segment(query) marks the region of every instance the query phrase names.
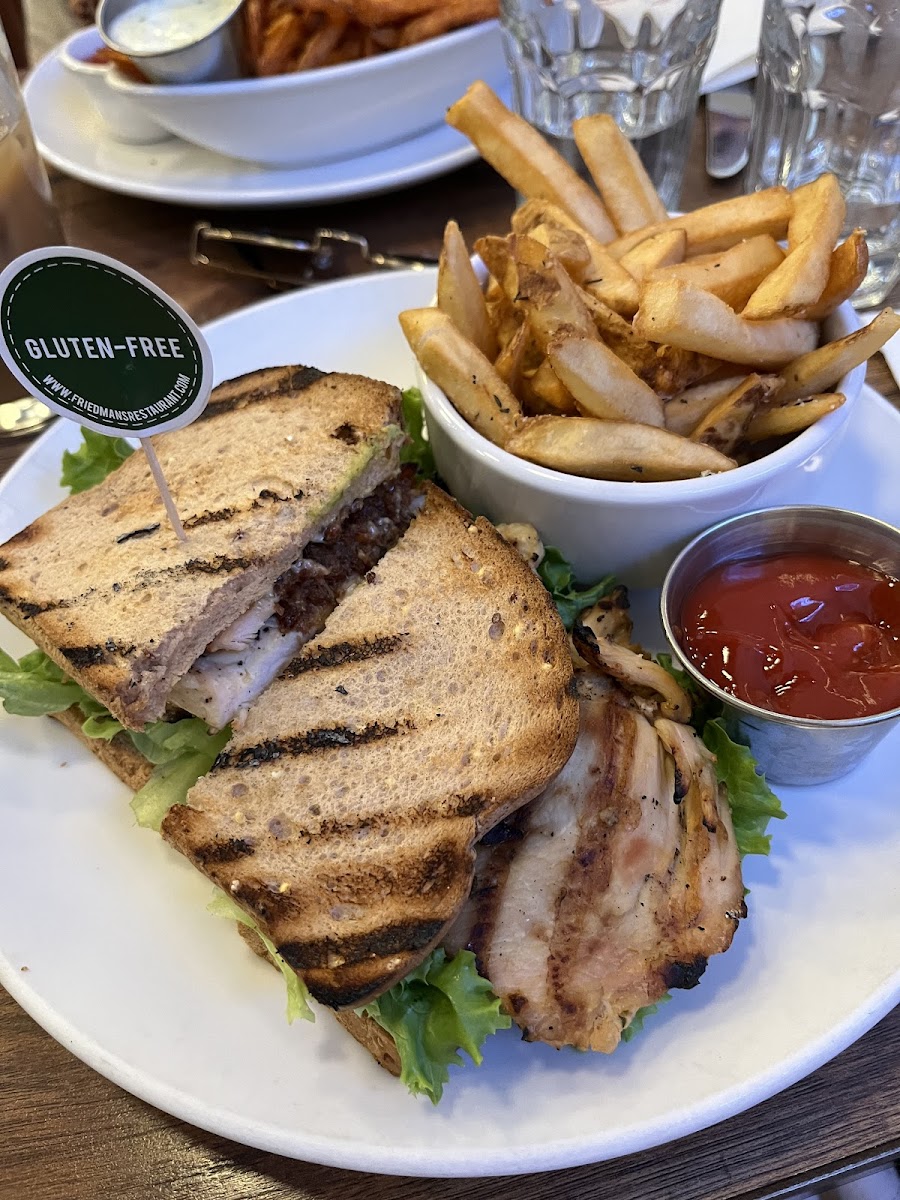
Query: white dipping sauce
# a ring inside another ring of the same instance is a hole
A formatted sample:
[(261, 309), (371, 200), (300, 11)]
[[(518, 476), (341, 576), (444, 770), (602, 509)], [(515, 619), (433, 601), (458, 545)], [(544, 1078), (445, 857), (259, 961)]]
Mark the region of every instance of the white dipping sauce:
[(109, 27), (109, 37), (121, 47), (131, 52), (146, 53), (162, 52), (194, 44), (213, 31), (235, 7), (234, 0), (141, 0), (113, 19)]

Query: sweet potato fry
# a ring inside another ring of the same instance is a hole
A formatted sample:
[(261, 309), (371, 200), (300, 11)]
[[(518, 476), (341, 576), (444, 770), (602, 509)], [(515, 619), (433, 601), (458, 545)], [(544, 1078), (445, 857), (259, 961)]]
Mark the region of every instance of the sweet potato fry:
[(673, 279), (651, 282), (645, 286), (634, 326), (637, 333), (652, 341), (662, 342), (714, 357), (730, 363), (745, 364), (761, 369), (782, 367), (796, 357), (811, 350), (818, 339), (818, 328), (814, 323), (786, 318), (769, 321), (746, 321), (716, 296)]
[(790, 436), (798, 433), (814, 424), (823, 416), (841, 406), (845, 401), (845, 396), (839, 392), (831, 394), (815, 394), (790, 403), (776, 406), (758, 414), (752, 418), (746, 430), (745, 437), (749, 442), (757, 442), (776, 437)]
[(576, 145), (612, 219), (619, 234), (626, 234), (667, 218), (667, 213), (637, 153), (610, 115), (601, 114), (577, 119), (572, 123)]
[(406, 310), (400, 314), (399, 320), (410, 347), (426, 375), (442, 388), (453, 405), (476, 430), (495, 444), (504, 445), (515, 430), (521, 417), (521, 406), (488, 359), (460, 333), (447, 315), (434, 308)]
[(497, 1), (485, 0), (453, 0), (449, 3), (437, 3), (431, 10), (411, 19), (403, 26), (399, 41), (399, 46), (410, 46), (465, 26), (475, 24), (497, 16)]
[(256, 73), (260, 76), (270, 76), (285, 73), (296, 59), (305, 35), (305, 25), (295, 12), (286, 11), (279, 14), (266, 28), (256, 65)]
[(470, 86), (465, 95), (448, 110), (446, 121), (472, 141), (482, 155), (508, 183), (525, 196), (548, 199), (561, 207), (590, 234), (602, 242), (615, 236), (615, 229), (599, 198), (554, 149), (522, 118), (512, 113), (485, 83), (478, 81)]
[(882, 347), (900, 328), (900, 316), (891, 309), (885, 309), (868, 325), (847, 336), (806, 353), (790, 362), (780, 373), (786, 384), (780, 396), (781, 404), (816, 393), (820, 393), (832, 386), (847, 372), (864, 362)]
[(684, 231), (680, 229), (664, 230), (651, 236), (638, 244), (621, 258), (620, 262), (639, 283), (656, 269), (683, 263), (687, 240)]
[(727, 200), (654, 224), (620, 237), (606, 247), (617, 260), (646, 237), (666, 229), (681, 228), (687, 233), (688, 255), (720, 252), (747, 238), (768, 234), (776, 240), (785, 238), (792, 209), (791, 195), (784, 187), (774, 187), (756, 193)]
[(343, 37), (349, 24), (349, 17), (339, 17), (334, 19), (326, 19), (318, 29), (309, 36), (303, 46), (296, 63), (296, 70), (305, 70), (312, 69), (325, 65)]
[(457, 328), (487, 357), (492, 360), (497, 356), (498, 346), (496, 334), (490, 322), (482, 288), (474, 272), (467, 247), (456, 222), (451, 220), (446, 225), (438, 270), (437, 293), (438, 307), (450, 316)]
[(581, 417), (563, 417), (551, 415), (525, 419), (505, 446), (510, 452), (549, 468), (576, 475), (600, 479), (627, 481), (653, 481), (682, 479), (732, 469), (736, 463), (713, 448), (697, 444), (660, 428), (641, 424)]
[(797, 314), (805, 319), (821, 321), (852, 296), (863, 281), (868, 270), (869, 256), (863, 229), (857, 229), (832, 252), (828, 280), (820, 298), (812, 305)]
[(703, 256), (670, 266), (661, 267), (645, 276), (647, 280), (674, 278), (718, 296), (738, 312), (760, 284), (784, 260), (784, 253), (770, 235), (760, 235), (749, 239), (715, 255)]
[(560, 332), (549, 344), (548, 357), (555, 373), (571, 394), (583, 415), (605, 419), (639, 422), (660, 427), (664, 425), (663, 405), (656, 393), (622, 362), (618, 356), (598, 339)]
[(832, 253), (844, 222), (845, 204), (835, 175), (825, 174), (794, 192), (794, 212), (788, 226), (789, 252), (784, 260), (759, 286), (747, 302), (742, 314), (746, 320), (768, 320), (783, 316), (792, 316), (815, 303), (820, 297), (828, 282)]
[(752, 373), (718, 402), (698, 423), (690, 435), (691, 440), (712, 447), (729, 456), (733, 454), (755, 416), (767, 408), (783, 383), (778, 376), (762, 376)]

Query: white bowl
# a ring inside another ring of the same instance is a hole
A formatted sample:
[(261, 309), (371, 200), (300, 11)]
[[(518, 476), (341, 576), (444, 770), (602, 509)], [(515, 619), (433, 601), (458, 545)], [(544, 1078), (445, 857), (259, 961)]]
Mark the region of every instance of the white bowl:
[[(573, 565), (577, 579), (589, 583), (610, 572), (632, 587), (659, 587), (672, 559), (692, 537), (723, 519), (754, 509), (813, 502), (865, 380), (864, 364), (845, 375), (834, 389), (846, 395), (845, 403), (779, 449), (757, 461), (714, 476), (668, 482), (608, 482), (569, 475), (528, 462), (502, 450), (473, 429), (454, 408), (444, 393), (418, 369), (428, 432), (438, 470), (454, 496), (467, 508), (496, 522), (529, 522), (537, 528), (545, 544), (557, 547)], [(850, 304), (845, 302), (824, 325), (825, 338), (833, 340), (856, 330), (860, 324)]]
[(140, 84), (114, 71), (104, 78), (112, 95), (138, 102), (144, 115), (186, 141), (232, 157), (272, 166), (299, 166), (343, 160), (406, 140), (443, 123), (446, 108), (458, 98), (472, 79), (481, 78), (500, 88), (507, 77), (498, 22), (489, 20), (415, 45), (358, 61), (281, 76), (188, 84)]
[(113, 64), (101, 64), (88, 61), (96, 52), (105, 48), (105, 44), (95, 26), (72, 34), (60, 47), (59, 60), (63, 67), (77, 78), (101, 118), (118, 141), (133, 144), (151, 144), (172, 138), (172, 134), (144, 110), (139, 100), (112, 89), (109, 81), (120, 73)]

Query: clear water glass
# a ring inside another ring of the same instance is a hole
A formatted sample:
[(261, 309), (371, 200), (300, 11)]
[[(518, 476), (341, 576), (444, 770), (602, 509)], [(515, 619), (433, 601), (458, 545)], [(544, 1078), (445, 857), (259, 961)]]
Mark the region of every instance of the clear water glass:
[(714, 41), (721, 0), (501, 0), (500, 9), (506, 55), (513, 83), (514, 108), (547, 137), (576, 168), (583, 169), (570, 129), (575, 118), (601, 113), (610, 114), (635, 146), (666, 207), (675, 207), (679, 200), (702, 73)]
[[(61, 244), (64, 239), (53, 203), (47, 176), (36, 149), (18, 81), (17, 73), (3, 30), (0, 25), (0, 269), (25, 252), (45, 246)], [(0, 439), (33, 432), (52, 418), (50, 410), (37, 400), (22, 397), (22, 386), (0, 361)]]
[(900, 0), (852, 0), (848, 4), (827, 0), (766, 0), (760, 45), (751, 156), (745, 180), (748, 191), (780, 183), (794, 188), (829, 170), (838, 177), (847, 202), (846, 233), (859, 226), (866, 230), (870, 254), (870, 270), (854, 301), (858, 308), (881, 304), (900, 278), (900, 5)]

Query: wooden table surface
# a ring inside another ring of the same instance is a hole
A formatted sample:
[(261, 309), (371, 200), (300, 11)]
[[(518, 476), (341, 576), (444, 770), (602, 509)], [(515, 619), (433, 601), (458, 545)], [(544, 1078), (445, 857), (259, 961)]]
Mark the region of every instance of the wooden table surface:
[[(900, 1010), (896, 1010), (857, 1044), (809, 1078), (744, 1115), (666, 1147), (592, 1167), (518, 1178), (435, 1181), (368, 1176), (287, 1160), (198, 1131), (128, 1095), (69, 1055), (0, 990), (0, 1197), (21, 1200), (183, 1200), (363, 1200), (480, 1200), (509, 1198), (611, 1200), (727, 1200), (796, 1194), (823, 1180), (863, 1170), (900, 1154)], [(389, 196), (319, 209), (274, 213), (199, 213), (106, 194), (68, 179), (53, 181), (70, 243), (106, 252), (142, 271), (177, 298), (201, 322), (268, 295), (264, 285), (189, 266), (186, 255), (191, 221), (211, 215), (217, 223), (302, 230), (320, 223), (365, 233), (377, 249), (435, 256), (444, 220), (454, 215), (469, 239), (502, 229), (512, 205), (512, 193), (481, 163), (444, 178)], [(737, 184), (713, 185), (702, 171), (702, 145), (695, 145), (682, 205), (687, 208), (734, 193)], [(900, 394), (880, 358), (870, 366), (870, 382), (899, 403)], [(7, 468), (25, 445), (0, 442), (0, 472)]]

